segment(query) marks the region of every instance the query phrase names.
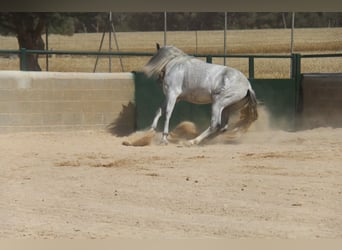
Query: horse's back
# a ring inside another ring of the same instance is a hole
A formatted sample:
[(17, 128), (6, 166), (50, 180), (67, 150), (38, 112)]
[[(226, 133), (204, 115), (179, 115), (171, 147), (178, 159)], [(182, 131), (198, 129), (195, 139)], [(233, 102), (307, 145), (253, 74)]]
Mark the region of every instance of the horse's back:
[(182, 100), (186, 100), (193, 103), (211, 103), (214, 95), (225, 97), (233, 95), (241, 96), (241, 98), (245, 96), (247, 91), (250, 87), (249, 81), (247, 79), (241, 72), (233, 68), (216, 64), (210, 64), (195, 58), (189, 58), (186, 60), (182, 60), (174, 61), (168, 66), (167, 71), (168, 72), (164, 84), (165, 89), (182, 89), (178, 99)]
[(207, 63), (195, 58), (193, 58), (184, 64), (184, 81), (187, 82), (195, 87), (202, 87), (209, 88), (212, 90), (236, 88), (248, 89), (250, 88), (250, 84), (248, 80), (243, 73), (238, 70), (234, 68), (222, 65), (214, 64)]

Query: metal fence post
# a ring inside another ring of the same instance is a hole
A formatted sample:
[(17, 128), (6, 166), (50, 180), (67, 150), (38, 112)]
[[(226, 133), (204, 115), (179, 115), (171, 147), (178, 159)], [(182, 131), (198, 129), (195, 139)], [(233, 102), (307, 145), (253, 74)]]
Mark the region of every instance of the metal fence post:
[[(295, 54), (296, 67), (295, 72), (295, 81), (296, 85), (297, 97), (299, 97), (300, 86), (301, 82), (301, 55), (299, 54)], [(298, 105), (298, 102), (297, 103)]]
[(296, 73), (297, 81), (300, 80), (301, 70), (301, 55), (299, 54), (295, 54), (296, 60)]
[(296, 58), (295, 54), (291, 54), (291, 69), (290, 76), (293, 80), (295, 78), (296, 72), (296, 65), (297, 61), (296, 63)]
[(294, 54), (292, 54), (291, 61), (291, 78), (295, 79), (297, 82), (299, 77), (300, 79), (301, 71), (301, 55), (296, 53)]
[(251, 56), (249, 58), (249, 77), (250, 79), (254, 79), (254, 58), (255, 57)]
[(27, 70), (26, 59), (27, 54), (26, 49), (27, 48), (21, 48), (20, 51), (20, 70), (25, 71)]
[(299, 54), (293, 54), (292, 61), (293, 59), (292, 70), (292, 79), (294, 79), (294, 83), (295, 85), (294, 87), (295, 91), (294, 116), (294, 124), (293, 122), (294, 129), (296, 129), (298, 120), (297, 119), (299, 113), (301, 108), (302, 103), (301, 82), (301, 55)]

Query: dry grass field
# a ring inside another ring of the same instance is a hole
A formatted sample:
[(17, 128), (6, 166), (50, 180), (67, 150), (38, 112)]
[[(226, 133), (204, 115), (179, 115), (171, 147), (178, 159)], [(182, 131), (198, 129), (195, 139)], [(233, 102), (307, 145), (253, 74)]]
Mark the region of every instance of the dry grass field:
[[(229, 54), (290, 54), (290, 29), (267, 29), (263, 30), (227, 30), (227, 48)], [(342, 53), (342, 28), (319, 28), (314, 29), (296, 29), (294, 33), (294, 52), (303, 54), (314, 53)], [(167, 33), (167, 42), (180, 48), (187, 53), (210, 54), (223, 54), (223, 31), (191, 31), (187, 32), (177, 31)], [(163, 45), (164, 37), (164, 32), (122, 32), (116, 34), (120, 51), (137, 52), (154, 52), (156, 41)], [(88, 33), (86, 34), (75, 34), (71, 36), (53, 35), (49, 36), (49, 48), (55, 50), (86, 51), (98, 51), (102, 35), (101, 33)], [(49, 60), (49, 71), (93, 72), (96, 56), (51, 56)], [(262, 78), (285, 78), (290, 76), (290, 59), (255, 59), (255, 77)], [(319, 59), (303, 59), (302, 72), (340, 72), (342, 67), (342, 58), (321, 58)], [(150, 57), (124, 57), (122, 60), (125, 71), (139, 71)], [(243, 73), (248, 74), (248, 59), (227, 58), (227, 65), (240, 69)], [(17, 70), (19, 66), (19, 59), (0, 58), (0, 70)], [(0, 49), (17, 49), (17, 41), (15, 37), (0, 37)], [(107, 56), (99, 59), (96, 72), (109, 72), (109, 60)], [(122, 72), (118, 57), (112, 57), (112, 70), (114, 72)], [(106, 34), (101, 51), (108, 51), (109, 34)], [(46, 59), (43, 55), (40, 60), (41, 69), (46, 70)], [(214, 58), (213, 63), (223, 64), (223, 58)], [(112, 39), (112, 49), (117, 50), (113, 39)]]

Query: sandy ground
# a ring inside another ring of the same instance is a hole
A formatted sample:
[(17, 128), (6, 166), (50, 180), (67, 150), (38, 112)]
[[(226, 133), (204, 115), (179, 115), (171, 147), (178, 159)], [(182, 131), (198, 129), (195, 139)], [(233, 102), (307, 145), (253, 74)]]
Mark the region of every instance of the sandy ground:
[(216, 141), (199, 146), (187, 147), (178, 143), (165, 146), (154, 144), (144, 147), (130, 147), (121, 145), (125, 138), (113, 136), (105, 131), (95, 131), (0, 134), (0, 239), (27, 238), (31, 239), (146, 238), (162, 239), (169, 238), (297, 238), (303, 239), (324, 238), (342, 238), (342, 128), (318, 128), (297, 132), (274, 131), (266, 130), (258, 131), (253, 129), (235, 142)]

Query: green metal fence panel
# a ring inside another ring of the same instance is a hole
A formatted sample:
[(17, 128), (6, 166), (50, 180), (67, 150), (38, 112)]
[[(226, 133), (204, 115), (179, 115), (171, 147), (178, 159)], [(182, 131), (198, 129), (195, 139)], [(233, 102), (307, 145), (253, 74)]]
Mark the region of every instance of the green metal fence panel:
[(252, 87), (255, 91), (257, 98), (260, 107), (264, 106), (269, 116), (269, 122), (270, 126), (274, 128), (278, 128), (288, 130), (295, 130), (295, 123), (297, 102), (297, 98), (296, 83), (295, 79), (250, 79)]

